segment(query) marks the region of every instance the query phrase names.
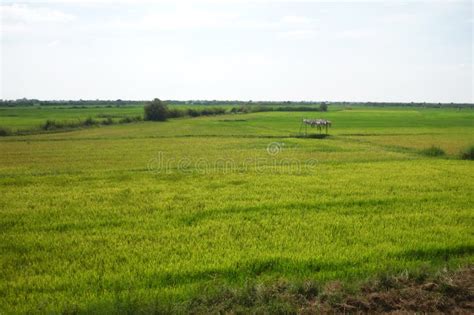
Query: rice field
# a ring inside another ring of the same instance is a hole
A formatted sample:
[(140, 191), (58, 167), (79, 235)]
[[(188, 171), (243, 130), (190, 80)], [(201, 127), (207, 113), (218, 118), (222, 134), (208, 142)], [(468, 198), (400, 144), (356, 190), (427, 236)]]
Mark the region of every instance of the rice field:
[[(218, 287), (240, 288), (249, 283), (271, 283), (282, 279), (295, 283), (309, 279), (322, 283), (337, 280), (345, 282), (363, 281), (379, 274), (416, 270), (423, 266), (434, 270), (466, 266), (474, 262), (474, 166), (471, 161), (458, 159), (459, 150), (474, 144), (474, 111), (449, 109), (341, 107), (322, 113), (271, 112), (174, 119), (164, 122), (141, 122), (124, 125), (103, 126), (72, 131), (0, 138), (0, 313), (77, 313), (178, 312), (206, 288)], [(333, 123), (329, 137), (322, 139), (298, 138), (302, 117), (330, 119)], [(29, 126), (33, 121), (17, 109), (18, 116), (6, 118), (0, 109), (0, 126)], [(419, 152), (431, 146), (440, 147), (447, 154), (440, 157), (427, 157)], [(69, 109), (56, 109), (63, 117), (67, 120)], [(115, 108), (116, 115), (126, 114)]]

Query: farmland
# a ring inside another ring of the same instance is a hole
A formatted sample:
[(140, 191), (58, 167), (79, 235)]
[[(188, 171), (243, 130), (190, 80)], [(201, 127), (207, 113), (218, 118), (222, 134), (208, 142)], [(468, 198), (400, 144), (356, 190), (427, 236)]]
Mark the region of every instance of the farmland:
[[(337, 280), (346, 283), (361, 282), (381, 274), (394, 274), (426, 268), (434, 272), (443, 268), (459, 268), (474, 263), (474, 166), (471, 161), (459, 159), (459, 151), (474, 144), (474, 110), (456, 109), (334, 106), (327, 112), (268, 112), (171, 119), (165, 122), (144, 122), (87, 128), (72, 131), (0, 137), (0, 218), (1, 234), (0, 313), (182, 311), (206, 289), (223, 287), (237, 289), (250, 284), (271, 284), (282, 280), (294, 283), (310, 280), (322, 284)], [(105, 114), (120, 117), (142, 114), (142, 107), (108, 108), (79, 109), (0, 108), (0, 126), (16, 129), (33, 127), (50, 118), (61, 120), (95, 118)], [(325, 118), (333, 122), (329, 137), (323, 139), (301, 138), (298, 134), (302, 117)], [(422, 150), (432, 146), (440, 147), (446, 154), (435, 157), (423, 155)]]

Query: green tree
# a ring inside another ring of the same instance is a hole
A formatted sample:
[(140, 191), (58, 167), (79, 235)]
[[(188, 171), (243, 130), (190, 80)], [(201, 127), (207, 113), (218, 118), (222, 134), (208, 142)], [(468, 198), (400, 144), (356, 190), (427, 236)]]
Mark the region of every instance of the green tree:
[(327, 104), (325, 103), (321, 103), (320, 106), (320, 111), (326, 112), (328, 108)]
[(144, 120), (157, 121), (166, 121), (169, 116), (169, 111), (167, 106), (162, 101), (157, 98), (156, 97), (153, 101), (145, 105), (144, 110)]

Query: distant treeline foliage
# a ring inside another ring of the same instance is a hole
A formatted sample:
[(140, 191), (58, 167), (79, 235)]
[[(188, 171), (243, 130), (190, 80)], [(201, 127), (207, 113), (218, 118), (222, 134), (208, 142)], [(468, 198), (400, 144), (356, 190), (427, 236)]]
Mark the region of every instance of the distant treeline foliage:
[(160, 100), (156, 98), (151, 102), (144, 106), (144, 120), (155, 121), (164, 121), (170, 118), (176, 118), (188, 116), (192, 117), (205, 116), (218, 115), (227, 113), (226, 108), (217, 108), (219, 107), (198, 109), (193, 108), (183, 109), (174, 108), (170, 109), (165, 103)]
[(137, 106), (145, 104), (145, 101), (116, 100), (46, 100), (30, 99), (22, 98), (24, 99), (10, 100), (0, 100), (0, 106), (12, 107), (19, 106), (17, 107), (38, 106), (67, 106), (79, 108), (83, 107), (100, 106), (116, 107), (123, 106), (131, 106), (129, 105)]
[(74, 121), (60, 121), (48, 119), (46, 122), (40, 125), (40, 129), (45, 131), (63, 129), (74, 129), (82, 127), (87, 127), (101, 125), (123, 124), (140, 121), (144, 119), (140, 116), (135, 116), (133, 117), (124, 117), (116, 121), (109, 117), (104, 120), (97, 120), (90, 117), (84, 120)]
[[(333, 102), (321, 101), (303, 101), (299, 102), (289, 101), (249, 101), (227, 100), (189, 100), (185, 101), (173, 100), (167, 100), (165, 104), (172, 105), (191, 105), (214, 106), (218, 105), (239, 107), (244, 106), (250, 106), (289, 107), (298, 107), (319, 106), (325, 104), (351, 106), (378, 106), (382, 107), (391, 106), (409, 107), (446, 108), (474, 108), (474, 103), (436, 103), (414, 102), (403, 103), (401, 102), (347, 102), (337, 101)], [(19, 106), (67, 106), (78, 108), (96, 106), (116, 107), (125, 106), (144, 106), (148, 101), (124, 100), (119, 99), (117, 100), (48, 100), (28, 99), (24, 98), (15, 100), (0, 100), (0, 106), (6, 106), (10, 107)]]
[(474, 145), (470, 145), (472, 146), (468, 147), (461, 151), (460, 155), (462, 159), (467, 160), (474, 160)]
[(72, 130), (85, 127), (89, 127), (103, 125), (123, 124), (135, 122), (144, 120), (141, 116), (127, 116), (121, 118), (117, 120), (114, 120), (110, 117), (103, 117), (106, 119), (100, 120), (89, 117), (84, 120), (79, 120), (61, 121), (52, 119), (48, 119), (43, 123), (37, 127), (29, 129), (18, 130), (14, 131), (8, 128), (0, 127), (0, 137), (3, 136), (20, 135), (41, 133), (47, 131), (53, 131)]
[(257, 112), (282, 111), (327, 111), (328, 106), (326, 104), (322, 104), (318, 107), (302, 106), (277, 106), (249, 105), (233, 107), (229, 110), (221, 107), (211, 107), (200, 109), (192, 108), (184, 109), (174, 108), (170, 109), (165, 103), (158, 99), (155, 99), (144, 106), (144, 120), (157, 121), (164, 121), (170, 118), (176, 118), (188, 116), (192, 117), (220, 115), (228, 113), (234, 114), (241, 113), (253, 113)]

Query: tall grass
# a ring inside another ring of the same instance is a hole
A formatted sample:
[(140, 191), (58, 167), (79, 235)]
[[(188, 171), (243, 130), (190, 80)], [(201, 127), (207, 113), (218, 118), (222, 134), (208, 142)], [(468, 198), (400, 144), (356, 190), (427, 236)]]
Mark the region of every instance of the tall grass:
[(461, 151), (460, 155), (461, 159), (468, 160), (474, 160), (474, 145), (470, 145), (472, 146), (468, 147)]
[(40, 126), (40, 130), (48, 131), (57, 130), (62, 130), (75, 129), (83, 127), (91, 127), (93, 126), (104, 125), (123, 124), (141, 121), (144, 120), (139, 116), (130, 117), (126, 116), (128, 117), (123, 117), (117, 120), (114, 120), (110, 117), (108, 117), (103, 120), (99, 120), (89, 117), (84, 120), (80, 121), (60, 121), (48, 119), (47, 121)]
[(0, 127), (0, 137), (12, 135), (12, 131), (10, 129), (2, 127)]
[(433, 146), (430, 147), (422, 150), (420, 152), (421, 154), (426, 156), (437, 157), (446, 155), (445, 151), (439, 147), (433, 145)]

